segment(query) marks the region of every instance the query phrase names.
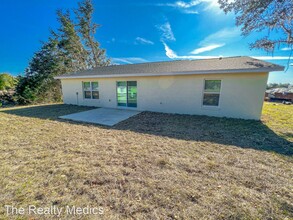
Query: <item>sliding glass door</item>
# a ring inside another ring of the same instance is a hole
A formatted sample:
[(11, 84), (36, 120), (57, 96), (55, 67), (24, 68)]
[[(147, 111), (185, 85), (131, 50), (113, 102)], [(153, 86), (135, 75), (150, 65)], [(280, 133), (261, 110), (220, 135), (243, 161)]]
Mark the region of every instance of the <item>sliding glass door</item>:
[(121, 81), (117, 82), (117, 104), (118, 106), (133, 107), (137, 107), (137, 82), (135, 81)]

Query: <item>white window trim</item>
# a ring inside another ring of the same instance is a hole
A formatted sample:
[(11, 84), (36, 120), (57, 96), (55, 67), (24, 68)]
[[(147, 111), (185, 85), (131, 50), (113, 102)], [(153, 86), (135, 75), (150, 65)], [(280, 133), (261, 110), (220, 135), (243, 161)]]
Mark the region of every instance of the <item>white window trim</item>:
[[(203, 79), (202, 96), (201, 102), (201, 106), (203, 109), (214, 110), (220, 110), (221, 108), (221, 99), (222, 95), (223, 79), (221, 78), (206, 78), (204, 79)], [(208, 80), (219, 80), (221, 81), (221, 85), (220, 92), (205, 92), (205, 81), (207, 81)], [(219, 94), (219, 104), (217, 106), (205, 105), (203, 104), (204, 98), (204, 94)]]
[[(98, 100), (100, 99), (100, 95), (99, 93), (99, 97), (98, 99), (94, 99), (92, 93), (95, 92), (99, 92), (99, 82), (97, 81), (82, 81), (82, 87), (83, 99), (88, 100)], [(92, 84), (93, 82), (97, 82), (98, 84), (98, 90), (93, 90)], [(90, 84), (90, 88), (89, 90), (85, 90), (84, 87), (84, 83), (88, 83), (89, 82)], [(91, 98), (85, 98), (85, 92), (90, 92), (91, 94)]]

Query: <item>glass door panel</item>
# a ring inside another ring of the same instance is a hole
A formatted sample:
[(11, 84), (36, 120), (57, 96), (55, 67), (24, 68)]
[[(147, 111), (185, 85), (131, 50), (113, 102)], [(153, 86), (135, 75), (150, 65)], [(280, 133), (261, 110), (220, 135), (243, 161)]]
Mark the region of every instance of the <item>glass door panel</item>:
[(127, 82), (117, 82), (117, 102), (118, 106), (127, 106)]
[(128, 81), (127, 84), (128, 99), (127, 104), (128, 107), (137, 107), (137, 82), (135, 81)]

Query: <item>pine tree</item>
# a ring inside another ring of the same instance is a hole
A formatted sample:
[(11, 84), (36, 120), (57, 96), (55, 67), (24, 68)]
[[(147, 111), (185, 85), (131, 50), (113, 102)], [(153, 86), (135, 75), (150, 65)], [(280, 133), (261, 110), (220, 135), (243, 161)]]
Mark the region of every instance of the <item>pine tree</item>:
[(87, 61), (90, 69), (91, 68), (92, 68), (100, 66), (106, 66), (110, 64), (110, 60), (106, 58), (105, 54), (105, 50), (104, 50), (100, 48), (100, 44), (96, 41), (94, 36), (96, 32), (97, 29), (100, 25), (93, 23), (92, 18), (94, 9), (91, 0), (85, 0), (82, 2), (78, 3), (79, 7), (75, 12), (78, 22), (77, 27), (78, 25), (78, 31), (81, 35), (82, 39), (85, 43), (86, 51), (87, 49), (88, 57)]
[(60, 23), (61, 27), (59, 28), (57, 33), (53, 34), (59, 38), (59, 48), (63, 53), (63, 57), (70, 72), (74, 72), (82, 70), (88, 69), (87, 60), (87, 51), (86, 51), (76, 30), (75, 31), (75, 26), (72, 20), (71, 20), (69, 11), (68, 11), (64, 13), (60, 10), (57, 11), (58, 20)]
[(52, 102), (61, 101), (61, 88), (60, 81), (54, 80), (54, 76), (70, 73), (101, 66), (109, 65), (110, 61), (105, 57), (105, 50), (100, 49), (99, 44), (94, 37), (98, 25), (92, 23), (92, 19), (93, 7), (90, 1), (86, 0), (85, 2), (79, 4), (79, 8), (76, 12), (78, 23), (77, 25), (74, 24), (70, 16), (69, 10), (64, 13), (61, 10), (57, 11), (57, 16), (60, 23), (60, 28), (56, 31), (51, 30), (51, 35), (47, 42), (43, 43), (41, 49), (35, 53), (25, 72), (25, 76), (19, 78), (19, 82), (16, 89), (18, 96), (18, 102), (25, 104), (27, 103), (42, 102)]

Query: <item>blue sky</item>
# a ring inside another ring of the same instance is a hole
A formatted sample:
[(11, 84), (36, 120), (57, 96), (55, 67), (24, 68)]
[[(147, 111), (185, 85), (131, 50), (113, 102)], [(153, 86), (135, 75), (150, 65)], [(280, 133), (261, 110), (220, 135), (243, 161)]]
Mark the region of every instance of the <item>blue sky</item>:
[[(291, 52), (284, 45), (274, 52), (274, 57), (261, 50), (250, 50), (248, 43), (262, 36), (263, 33), (255, 33), (245, 39), (241, 35), (240, 29), (235, 26), (235, 18), (233, 14), (225, 15), (218, 7), (217, 0), (176, 1), (170, 0), (93, 0), (95, 8), (94, 21), (102, 25), (97, 32), (96, 37), (114, 63), (121, 64), (180, 59), (197, 59), (222, 56), (236, 56), (243, 55), (254, 56), (268, 61), (287, 66), (287, 58)], [(8, 72), (15, 75), (23, 73), (35, 51), (39, 49), (42, 41), (46, 41), (49, 35), (49, 30), (58, 28), (55, 13), (57, 9), (75, 9), (78, 1), (72, 0), (1, 0), (0, 11), (0, 25), (1, 29), (0, 40), (0, 72)], [(293, 83), (293, 65), (285, 72), (275, 72), (270, 74), (269, 82), (288, 82)]]

